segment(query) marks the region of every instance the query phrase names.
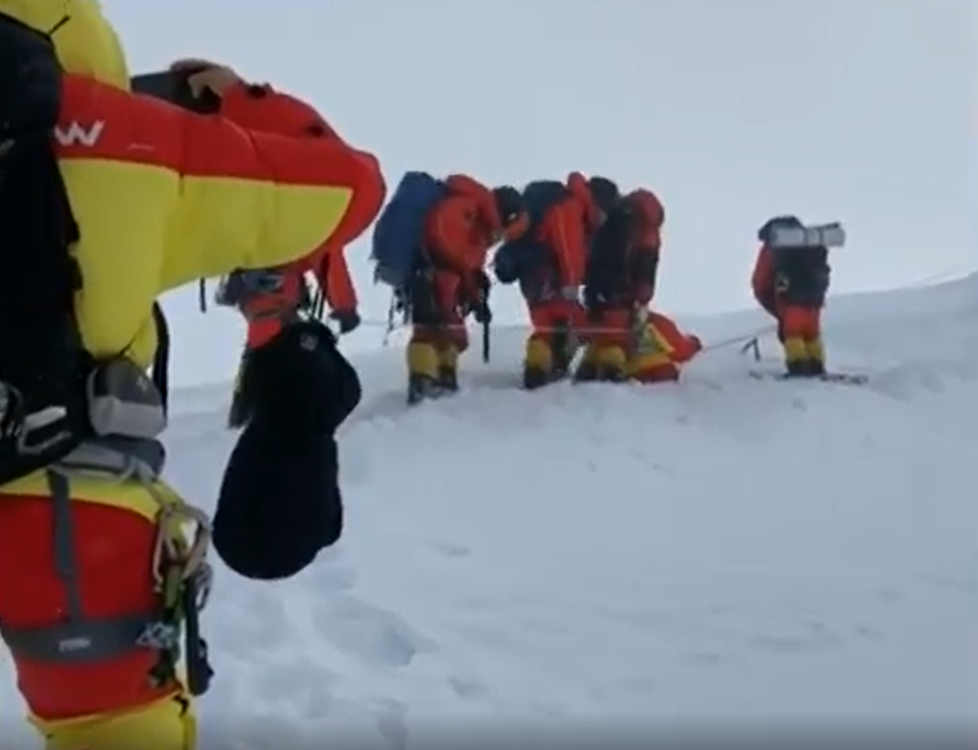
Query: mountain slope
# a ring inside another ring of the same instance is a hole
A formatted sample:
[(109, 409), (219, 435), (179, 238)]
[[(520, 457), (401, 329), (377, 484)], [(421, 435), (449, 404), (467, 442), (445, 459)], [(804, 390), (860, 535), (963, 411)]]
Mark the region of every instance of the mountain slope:
[[(464, 722), (538, 722), (555, 730), (593, 722), (635, 727), (640, 719), (714, 726), (736, 721), (861, 721), (895, 727), (923, 722), (972, 723), (978, 691), (972, 625), (978, 616), (978, 508), (973, 501), (974, 457), (978, 455), (978, 276), (939, 287), (838, 300), (828, 316), (830, 354), (836, 367), (867, 372), (873, 381), (863, 388), (808, 382), (758, 382), (747, 376), (752, 363), (733, 346), (705, 352), (677, 387), (558, 386), (532, 395), (515, 390), (522, 341), (510, 332), (493, 341), (498, 361), (484, 367), (473, 352), (459, 397), (410, 410), (403, 407), (401, 351), (391, 350), (360, 357), (366, 400), (343, 433), (342, 458), (349, 527), (343, 541), (301, 577), (275, 587), (244, 583), (221, 568), (213, 602), (204, 616), (218, 677), (203, 703), (203, 732), (215, 747), (286, 747), (349, 732), (374, 747), (422, 747), (424, 738)], [(213, 391), (184, 394), (170, 435), (173, 480), (195, 502), (211, 503), (234, 436), (221, 431)], [(748, 314), (693, 323), (708, 344), (749, 332), (765, 321)], [(0, 732), (11, 737), (29, 736), (12, 711), (20, 705), (5, 667), (0, 694)]]

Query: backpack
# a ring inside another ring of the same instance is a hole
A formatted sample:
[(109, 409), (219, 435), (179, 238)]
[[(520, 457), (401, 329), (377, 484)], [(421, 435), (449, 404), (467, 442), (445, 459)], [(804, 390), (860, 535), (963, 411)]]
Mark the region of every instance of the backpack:
[(397, 290), (405, 289), (414, 275), (423, 268), (427, 261), (423, 242), (424, 226), (429, 213), (447, 193), (447, 185), (426, 172), (412, 171), (405, 174), (398, 185), (391, 199), (376, 222), (373, 233), (371, 258), (375, 263), (375, 282), (381, 282)]
[(809, 227), (794, 217), (777, 217), (762, 227), (759, 236), (771, 250), (776, 292), (786, 303), (807, 306), (822, 306), (829, 288), (831, 272), (828, 256), (830, 247), (842, 247), (845, 243), (845, 233), (839, 223)]
[(51, 40), (7, 17), (0, 16), (0, 484), (9, 482), (68, 454), (77, 444), (76, 435), (85, 418), (82, 407), (84, 356), (74, 319), (74, 293), (80, 286), (80, 272), (68, 249), (79, 239), (51, 138), (60, 110), (61, 75)]
[(619, 203), (609, 214), (606, 220), (593, 236), (590, 245), (585, 274), (584, 295), (589, 307), (595, 307), (605, 304), (613, 304), (617, 297), (628, 293), (632, 274), (632, 265), (630, 261), (632, 237), (636, 223), (639, 219), (628, 205)]
[[(0, 14), (0, 486), (63, 459), (97, 428), (119, 419), (121, 402), (108, 389), (146, 375), (132, 364), (97, 366), (83, 345), (74, 310), (74, 298), (82, 283), (80, 268), (71, 251), (80, 238), (52, 139), (61, 109), (61, 70), (50, 38)], [(169, 338), (160, 308), (153, 310), (160, 339), (154, 371), (155, 406), (165, 412), (165, 363)], [(159, 426), (160, 418), (143, 422), (138, 403), (136, 411), (121, 414), (122, 421), (146, 430)]]
[(529, 218), (529, 225), (527, 230), (520, 238), (506, 242), (498, 249), (494, 257), (494, 271), (497, 279), (501, 284), (508, 285), (518, 281), (522, 283), (537, 271), (549, 263), (548, 249), (534, 237), (548, 210), (570, 196), (571, 192), (561, 181), (543, 180), (529, 183), (525, 188), (522, 194), (524, 206)]

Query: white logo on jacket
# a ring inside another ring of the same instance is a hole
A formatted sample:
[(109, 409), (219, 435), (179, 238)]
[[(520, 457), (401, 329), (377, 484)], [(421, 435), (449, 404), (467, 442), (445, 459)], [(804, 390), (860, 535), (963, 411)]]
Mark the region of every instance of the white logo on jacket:
[(87, 147), (95, 147), (102, 135), (105, 125), (104, 121), (99, 120), (86, 127), (73, 120), (68, 127), (56, 126), (53, 133), (61, 146), (68, 146), (80, 145)]

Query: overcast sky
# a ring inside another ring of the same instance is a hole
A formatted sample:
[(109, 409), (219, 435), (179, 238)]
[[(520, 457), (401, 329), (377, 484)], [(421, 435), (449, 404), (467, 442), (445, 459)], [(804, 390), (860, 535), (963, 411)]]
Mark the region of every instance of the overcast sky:
[[(658, 302), (667, 312), (710, 312), (747, 306), (757, 227), (775, 213), (793, 212), (810, 222), (841, 219), (850, 231), (850, 246), (834, 254), (835, 290), (853, 291), (897, 286), (978, 266), (978, 205), (975, 110), (978, 16), (975, 0), (302, 0), (168, 0), (157, 3), (103, 0), (122, 37), (134, 72), (149, 71), (185, 54), (217, 58), (251, 79), (269, 82), (309, 99), (352, 142), (378, 154), (393, 185), (405, 169), (467, 173), (495, 185), (562, 176), (575, 169), (616, 178), (624, 188), (645, 186), (658, 191), (668, 211)], [(240, 342), (240, 326), (234, 315), (196, 317), (196, 292), (188, 289), (167, 300), (176, 334), (175, 381), (229, 378)], [(367, 243), (349, 249), (368, 317), (384, 317), (389, 293), (371, 286)], [(506, 289), (504, 319), (522, 317), (521, 307)], [(377, 343), (382, 332), (372, 328), (357, 338), (360, 345)]]

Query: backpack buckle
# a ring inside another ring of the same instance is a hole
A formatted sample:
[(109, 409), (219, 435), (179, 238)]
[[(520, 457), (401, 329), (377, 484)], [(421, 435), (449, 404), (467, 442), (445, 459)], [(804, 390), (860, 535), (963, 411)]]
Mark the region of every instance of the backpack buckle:
[(23, 425), (23, 399), (18, 389), (0, 380), (0, 438), (18, 437)]
[(40, 456), (45, 454), (62, 443), (69, 442), (74, 439), (74, 434), (68, 426), (68, 409), (63, 406), (49, 406), (26, 415), (21, 419), (18, 427), (15, 432), (17, 449), (20, 454), (26, 456)]

